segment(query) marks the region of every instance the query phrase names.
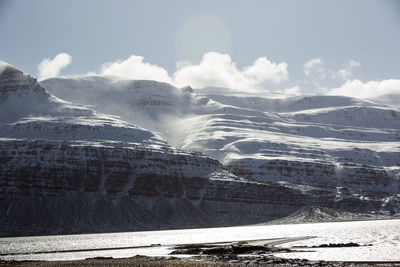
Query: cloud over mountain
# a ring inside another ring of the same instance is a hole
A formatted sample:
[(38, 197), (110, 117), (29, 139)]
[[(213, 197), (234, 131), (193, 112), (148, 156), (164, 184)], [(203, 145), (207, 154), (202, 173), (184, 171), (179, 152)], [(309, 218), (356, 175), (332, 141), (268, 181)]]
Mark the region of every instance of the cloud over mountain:
[(223, 54), (215, 52), (209, 52), (204, 55), (200, 63), (196, 65), (189, 64), (178, 69), (174, 74), (174, 81), (176, 85), (181, 86), (188, 84), (198, 88), (210, 86), (215, 86), (242, 89), (250, 89), (259, 87), (262, 84), (266, 82), (278, 83), (288, 79), (287, 63), (283, 62), (279, 63), (270, 62), (266, 57), (260, 57), (250, 66), (245, 67), (241, 70), (237, 68), (236, 64), (228, 54)]
[[(304, 80), (289, 81), (288, 66), (286, 62), (273, 62), (264, 57), (257, 58), (251, 65), (239, 68), (230, 55), (217, 52), (209, 52), (204, 54), (200, 62), (196, 64), (186, 61), (177, 61), (175, 73), (170, 74), (162, 67), (145, 61), (144, 57), (132, 55), (123, 60), (118, 60), (102, 64), (99, 70), (88, 74), (120, 77), (124, 79), (149, 80), (164, 82), (180, 87), (189, 85), (195, 88), (214, 87), (222, 87), (242, 91), (263, 90), (289, 94), (314, 93), (320, 94), (339, 95), (363, 98), (372, 98), (384, 95), (393, 94), (400, 95), (400, 79), (390, 79), (379, 81), (369, 81), (363, 82), (355, 78), (354, 70), (361, 67), (361, 63), (352, 59), (348, 61), (339, 68), (332, 67), (323, 58), (313, 58), (303, 64)], [(71, 63), (71, 56), (66, 53), (61, 53), (52, 59), (48, 58), (43, 60), (38, 66), (39, 80), (58, 76), (61, 70)]]
[(55, 77), (59, 75), (61, 70), (62, 69), (68, 66), (71, 62), (72, 57), (69, 54), (65, 53), (60, 53), (52, 59), (51, 58), (47, 58), (41, 61), (38, 66), (38, 79), (41, 80), (47, 79), (53, 77)]
[(349, 80), (344, 83), (341, 87), (330, 90), (329, 94), (334, 95), (341, 95), (353, 97), (364, 98), (371, 98), (380, 96), (388, 94), (400, 94), (400, 80), (396, 79), (391, 79), (379, 81), (373, 81), (363, 82), (359, 80), (355, 79), (353, 80)]
[(323, 59), (319, 58), (315, 58), (306, 62), (303, 66), (303, 72), (306, 77), (313, 80), (318, 81), (331, 81), (340, 80), (342, 81), (347, 79), (353, 77), (353, 73), (354, 69), (360, 67), (361, 63), (351, 59), (338, 70), (327, 67)]
[(108, 62), (102, 65), (100, 73), (102, 75), (107, 75), (120, 76), (126, 78), (135, 79), (154, 80), (162, 82), (173, 83), (168, 73), (164, 68), (145, 62), (143, 56), (132, 55), (125, 60), (120, 60), (113, 62)]
[(144, 79), (153, 80), (170, 83), (179, 86), (189, 85), (199, 88), (210, 86), (224, 87), (238, 89), (252, 89), (260, 87), (262, 84), (267, 82), (276, 84), (288, 79), (287, 63), (283, 62), (279, 63), (270, 62), (266, 57), (260, 57), (250, 66), (239, 69), (228, 54), (224, 54), (216, 52), (207, 52), (203, 57), (199, 64), (193, 64), (189, 62), (178, 62), (176, 71), (171, 75), (162, 67), (145, 62), (143, 57), (132, 55), (125, 60), (120, 60), (103, 64), (99, 73), (101, 75), (109, 75), (132, 79)]

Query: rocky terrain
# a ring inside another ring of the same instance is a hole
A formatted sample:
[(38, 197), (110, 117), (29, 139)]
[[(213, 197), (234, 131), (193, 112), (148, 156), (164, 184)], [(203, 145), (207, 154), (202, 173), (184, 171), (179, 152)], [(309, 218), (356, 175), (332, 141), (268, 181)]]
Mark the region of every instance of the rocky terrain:
[(189, 87), (177, 88), (167, 84), (150, 81), (129, 81), (108, 77), (86, 77), (51, 79), (40, 83), (8, 64), (0, 67), (0, 200), (0, 236), (69, 233), (123, 231), (248, 224), (264, 222), (291, 214), (303, 206), (319, 205), (351, 212), (361, 212), (373, 214), (398, 214), (400, 201), (399, 180), (400, 167), (399, 126), (400, 111), (365, 100), (325, 96), (247, 96), (223, 93), (212, 95), (205, 89), (198, 91)]
[[(275, 184), (253, 182), (240, 178), (224, 169), (221, 163), (202, 154), (173, 148), (151, 132), (112, 116), (99, 113), (84, 106), (64, 101), (50, 94), (31, 77), (10, 66), (5, 66), (0, 75), (1, 110), (0, 139), (0, 214), (0, 231), (2, 236), (17, 235), (117, 231), (241, 224), (264, 221), (277, 216), (280, 210), (294, 211), (300, 202), (307, 199), (301, 192)], [(286, 195), (298, 196), (296, 202), (283, 201)]]
[[(41, 83), (56, 95), (70, 100), (92, 105), (97, 110), (121, 116), (125, 120), (140, 125), (158, 133), (166, 142), (182, 149), (201, 152), (221, 162), (228, 171), (242, 178), (252, 181), (277, 185), (295, 190), (312, 199), (313, 205), (320, 205), (355, 212), (395, 215), (400, 213), (400, 112), (398, 107), (383, 105), (380, 99), (360, 99), (329, 95), (293, 95), (271, 94), (263, 92), (239, 92), (223, 88), (213, 88), (193, 89), (189, 87), (177, 88), (167, 84), (150, 81), (135, 81), (123, 80), (113, 77), (71, 77), (45, 80)], [(289, 195), (285, 200), (291, 202)], [(139, 118), (147, 118), (144, 122)]]

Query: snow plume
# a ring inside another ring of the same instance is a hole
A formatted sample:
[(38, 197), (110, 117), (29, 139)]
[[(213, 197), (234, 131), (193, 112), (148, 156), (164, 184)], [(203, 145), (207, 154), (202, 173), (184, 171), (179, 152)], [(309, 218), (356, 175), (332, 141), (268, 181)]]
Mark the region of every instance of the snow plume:
[(153, 80), (161, 82), (173, 83), (167, 72), (164, 68), (163, 68), (143, 61), (144, 57), (132, 55), (128, 59), (124, 60), (120, 60), (115, 62), (109, 62), (102, 65), (100, 75), (106, 75), (119, 76), (130, 79), (134, 79)]
[(359, 80), (350, 80), (345, 82), (341, 87), (333, 89), (328, 94), (335, 95), (341, 95), (360, 98), (372, 98), (384, 95), (391, 94), (395, 94), (400, 95), (400, 80), (396, 79), (391, 79), (379, 81), (371, 81), (364, 83)]
[(52, 59), (48, 58), (41, 61), (38, 66), (38, 79), (41, 80), (47, 79), (49, 78), (58, 76), (61, 70), (62, 69), (68, 66), (71, 62), (71, 57), (69, 54), (65, 53), (59, 53), (57, 56)]
[(170, 83), (176, 86), (180, 87), (188, 85), (198, 88), (209, 87), (224, 87), (234, 89), (252, 89), (260, 87), (265, 82), (279, 83), (288, 79), (287, 63), (283, 62), (279, 63), (274, 63), (263, 57), (258, 58), (252, 65), (239, 70), (228, 54), (223, 54), (215, 52), (210, 52), (205, 54), (199, 64), (193, 64), (187, 61), (177, 63), (177, 69), (171, 77), (163, 67), (144, 62), (144, 57), (132, 55), (127, 60), (105, 63), (101, 68), (100, 75), (120, 76), (124, 78), (135, 79), (144, 79), (153, 80)]
[(288, 79), (287, 63), (283, 62), (278, 64), (270, 61), (267, 58), (263, 57), (258, 58), (252, 65), (239, 70), (228, 54), (223, 54), (215, 52), (211, 52), (204, 54), (201, 62), (197, 65), (190, 64), (186, 63), (174, 73), (174, 83), (178, 86), (183, 86), (189, 84), (193, 87), (200, 88), (211, 86), (218, 87), (224, 87), (238, 89), (251, 89), (259, 87), (262, 83), (269, 82), (278, 83)]

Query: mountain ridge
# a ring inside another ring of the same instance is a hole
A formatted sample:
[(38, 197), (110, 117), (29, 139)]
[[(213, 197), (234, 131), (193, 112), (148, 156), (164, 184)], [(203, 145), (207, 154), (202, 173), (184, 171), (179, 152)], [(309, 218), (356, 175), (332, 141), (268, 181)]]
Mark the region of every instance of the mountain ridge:
[[(319, 205), (347, 211), (399, 215), (399, 167), (397, 163), (400, 156), (396, 128), (371, 128), (297, 121), (285, 113), (257, 110), (252, 106), (241, 107), (234, 103), (221, 103), (207, 95), (201, 95), (189, 87), (181, 88), (153, 81), (121, 81), (105, 77), (51, 79), (37, 84), (35, 79), (16, 71), (13, 79), (0, 73), (0, 91), (7, 91), (7, 96), (0, 104), (0, 214), (7, 215), (0, 218), (0, 235), (46, 234), (142, 230), (251, 224), (268, 221), (291, 214), (303, 206)], [(361, 101), (368, 108), (370, 103)]]
[[(148, 120), (145, 127), (159, 133), (166, 141), (186, 150), (199, 151), (220, 161), (232, 173), (250, 180), (283, 184), (296, 188), (307, 186), (330, 189), (337, 197), (336, 202), (340, 207), (341, 196), (348, 195), (363, 200), (365, 207), (364, 211), (369, 211), (366, 199), (387, 194), (392, 207), (396, 207), (399, 200), (400, 154), (400, 114), (398, 110), (369, 100), (338, 96), (264, 94), (260, 92), (244, 93), (221, 88), (195, 89), (184, 96), (176, 94), (177, 99), (170, 97), (167, 102), (169, 107), (185, 107), (184, 112), (178, 113), (174, 111), (163, 110), (152, 120)], [(135, 117), (129, 117), (130, 113), (148, 115), (147, 111), (151, 106), (135, 106), (130, 103), (151, 98), (155, 91), (153, 82), (151, 87), (136, 87), (137, 94), (123, 94), (127, 102), (118, 102), (120, 107), (124, 106), (125, 114), (119, 113), (124, 119), (134, 121)], [(41, 82), (56, 93), (68, 91), (70, 81), (66, 79), (60, 81), (56, 79)], [(94, 88), (103, 88), (104, 84), (92, 84), (79, 87), (86, 93)], [(101, 109), (101, 105), (93, 101), (87, 103)], [(386, 208), (385, 200), (382, 200), (382, 213)], [(171, 90), (179, 92), (179, 88), (168, 87)], [(121, 89), (114, 89), (115, 94), (121, 93)], [(395, 208), (392, 213), (398, 213), (399, 209)], [(204, 101), (192, 101), (200, 98)], [(113, 98), (107, 98), (111, 103)]]
[[(295, 209), (297, 203), (279, 203), (280, 194), (299, 195), (298, 199), (307, 200), (299, 192), (277, 185), (252, 182), (232, 174), (224, 168), (221, 163), (201, 153), (174, 148), (151, 132), (114, 116), (103, 114), (86, 106), (62, 100), (50, 94), (32, 78), (12, 69), (13, 75), (7, 70), (0, 75), (0, 91), (7, 91), (7, 96), (0, 104), (0, 215), (0, 236), (34, 235), (143, 230), (231, 225), (268, 220), (278, 214), (277, 207), (285, 211)], [(264, 195), (271, 196), (265, 200)]]

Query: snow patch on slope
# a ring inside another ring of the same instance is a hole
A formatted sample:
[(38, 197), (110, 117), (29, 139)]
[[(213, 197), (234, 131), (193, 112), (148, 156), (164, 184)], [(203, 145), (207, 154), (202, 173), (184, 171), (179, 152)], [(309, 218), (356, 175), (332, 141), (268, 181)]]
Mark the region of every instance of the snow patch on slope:
[(58, 98), (50, 94), (32, 77), (24, 74), (20, 71), (9, 65), (5, 65), (0, 76), (0, 136), (8, 138), (28, 138), (62, 140), (111, 140), (125, 142), (137, 142), (152, 143), (167, 146), (167, 144), (145, 129), (140, 128), (121, 120), (117, 117), (103, 114), (94, 111), (85, 106), (65, 101)]

